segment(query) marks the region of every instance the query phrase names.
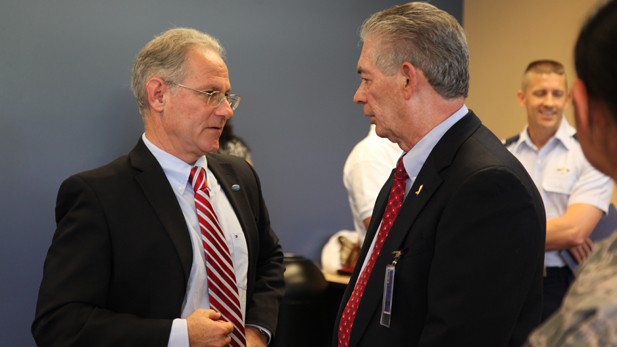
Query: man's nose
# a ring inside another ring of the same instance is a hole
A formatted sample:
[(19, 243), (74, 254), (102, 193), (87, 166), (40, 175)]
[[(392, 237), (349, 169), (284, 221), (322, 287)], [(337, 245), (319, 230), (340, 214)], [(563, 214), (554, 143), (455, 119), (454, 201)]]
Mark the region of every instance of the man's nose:
[(362, 104), (366, 103), (366, 98), (365, 93), (362, 89), (362, 84), (357, 90), (354, 96), (353, 101), (358, 104)]
[(546, 97), (544, 101), (544, 106), (549, 107), (553, 107), (555, 105), (555, 101), (553, 96), (549, 93)]
[(219, 106), (214, 110), (215, 115), (221, 116), (226, 118), (228, 120), (232, 118), (234, 114), (234, 112), (231, 107), (230, 103), (227, 100), (223, 100)]

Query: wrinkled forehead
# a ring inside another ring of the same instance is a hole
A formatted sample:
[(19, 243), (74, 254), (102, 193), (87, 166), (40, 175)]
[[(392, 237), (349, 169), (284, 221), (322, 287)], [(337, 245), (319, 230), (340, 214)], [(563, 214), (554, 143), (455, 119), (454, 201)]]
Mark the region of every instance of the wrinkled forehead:
[(206, 48), (193, 48), (187, 52), (187, 61), (185, 83), (197, 83), (197, 87), (216, 90), (225, 92), (230, 90), (229, 72), (227, 66), (221, 57), (215, 52)]

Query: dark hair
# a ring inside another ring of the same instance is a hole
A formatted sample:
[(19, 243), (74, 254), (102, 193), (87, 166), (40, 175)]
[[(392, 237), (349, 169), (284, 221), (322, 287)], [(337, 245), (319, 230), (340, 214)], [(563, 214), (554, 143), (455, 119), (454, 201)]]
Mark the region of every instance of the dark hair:
[(237, 136), (233, 131), (233, 126), (231, 120), (227, 120), (225, 125), (219, 138), (219, 143), (220, 147), (219, 148), (218, 153), (223, 153), (230, 142), (236, 141), (242, 144), (246, 148), (247, 154), (250, 150), (249, 146), (245, 143), (243, 139)]
[(602, 101), (607, 107), (617, 121), (617, 1), (612, 0), (604, 3), (588, 18), (581, 31), (575, 47), (575, 65), (578, 76), (585, 84), (590, 100)]
[(219, 141), (221, 144), (226, 143), (237, 137), (233, 134), (233, 127), (230, 121), (231, 120), (228, 120), (225, 125), (219, 138)]

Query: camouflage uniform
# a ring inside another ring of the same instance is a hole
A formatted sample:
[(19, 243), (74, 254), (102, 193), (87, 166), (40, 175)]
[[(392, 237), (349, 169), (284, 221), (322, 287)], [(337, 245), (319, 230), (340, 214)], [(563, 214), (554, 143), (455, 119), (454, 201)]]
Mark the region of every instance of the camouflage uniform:
[(551, 346), (617, 346), (617, 233), (614, 233), (610, 238), (594, 246), (594, 251), (577, 274), (576, 279), (570, 288), (559, 310), (546, 321), (530, 335), (526, 347)]

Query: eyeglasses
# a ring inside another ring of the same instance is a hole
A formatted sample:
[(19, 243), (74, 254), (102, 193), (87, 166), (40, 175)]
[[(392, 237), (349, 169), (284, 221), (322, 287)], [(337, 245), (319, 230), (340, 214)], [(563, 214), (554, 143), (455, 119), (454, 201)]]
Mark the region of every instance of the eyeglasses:
[[(239, 95), (233, 94), (225, 95), (218, 91), (207, 92), (188, 87), (178, 83), (166, 81), (166, 83), (175, 85), (184, 88), (189, 89), (208, 96), (207, 103), (210, 107), (215, 108), (219, 107), (223, 100), (227, 100), (232, 110), (236, 109), (241, 99)], [(220, 94), (219, 96), (215, 96), (216, 94)]]

